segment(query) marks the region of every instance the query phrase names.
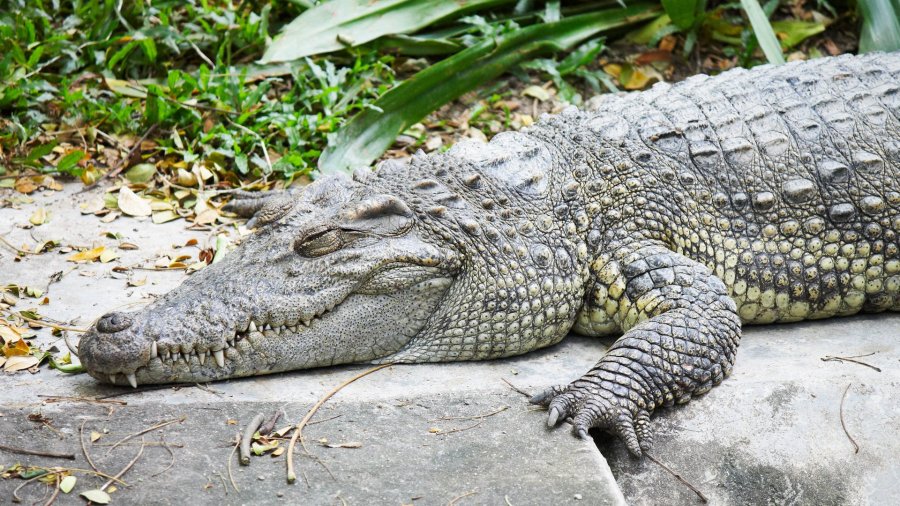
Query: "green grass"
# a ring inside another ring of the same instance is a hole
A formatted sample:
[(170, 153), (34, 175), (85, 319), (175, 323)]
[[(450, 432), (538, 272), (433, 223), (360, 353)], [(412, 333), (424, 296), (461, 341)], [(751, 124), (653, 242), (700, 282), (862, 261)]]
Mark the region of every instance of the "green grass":
[[(318, 15), (329, 3), (315, 7), (307, 0), (258, 1), (172, 0), (157, 1), (77, 0), (70, 2), (27, 0), (0, 0), (0, 175), (27, 171), (70, 174), (91, 182), (120, 162), (107, 158), (109, 148), (124, 156), (129, 142), (147, 133), (152, 145), (142, 153), (163, 172), (202, 165), (230, 184), (261, 178), (290, 180), (315, 170), (323, 152), (342, 152), (355, 140), (351, 132), (377, 127), (380, 98), (393, 89), (392, 103), (402, 102), (403, 89), (416, 93), (416, 111), (404, 113), (414, 121), (487, 80), (477, 80), (430, 97), (428, 90), (400, 84), (412, 77), (400, 69), (409, 57), (423, 57), (452, 69), (455, 61), (469, 64), (467, 48), (507, 47), (525, 27), (545, 23), (548, 38), (568, 39), (552, 30), (563, 20), (618, 7), (612, 0), (581, 3), (484, 1), (462, 8), (454, 3), (425, 20), (413, 0), (378, 0), (391, 7), (391, 29), (369, 25), (372, 0), (330, 0), (342, 8), (358, 3), (367, 9), (342, 17), (334, 27), (322, 25), (330, 18)], [(632, 34), (653, 47), (666, 35), (679, 34), (683, 53), (695, 52), (698, 44), (725, 44), (724, 53), (749, 66), (766, 61), (740, 3), (714, 4), (705, 0), (665, 0), (645, 9), (664, 9), (667, 14)], [(588, 82), (599, 92), (601, 81), (609, 86), (612, 80), (601, 71), (587, 70), (607, 43), (628, 31), (620, 29), (557, 45), (547, 44), (521, 58), (508, 58), (485, 74), (491, 79), (504, 72), (527, 72), (553, 81), (562, 99), (577, 101), (576, 85)], [(277, 35), (283, 29), (302, 34), (314, 26), (319, 37), (338, 39), (341, 47), (322, 43), (318, 55), (306, 50), (298, 60), (278, 62), (298, 41)], [(779, 33), (782, 50), (825, 28), (811, 21), (792, 21)], [(763, 26), (778, 6), (777, 1), (744, 0), (751, 8), (754, 27)], [(820, 1), (808, 5), (830, 16), (853, 16), (854, 6)], [(394, 124), (391, 131), (378, 134), (380, 145), (369, 151), (362, 163), (377, 157), (399, 131)], [(763, 43), (771, 59), (781, 54), (770, 33)], [(894, 7), (895, 0), (866, 0), (884, 9)], [(630, 31), (644, 26), (629, 18)], [(435, 6), (453, 3), (429, 0)], [(373, 124), (359, 125), (368, 117)]]

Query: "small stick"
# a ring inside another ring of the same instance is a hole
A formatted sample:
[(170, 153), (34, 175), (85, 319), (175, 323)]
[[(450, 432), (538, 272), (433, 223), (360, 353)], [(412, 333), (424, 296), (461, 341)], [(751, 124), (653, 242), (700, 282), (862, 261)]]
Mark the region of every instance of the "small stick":
[(532, 395), (517, 387), (510, 382), (504, 378), (500, 379), (505, 383), (513, 390), (521, 394), (530, 399)]
[(430, 420), (430, 422), (442, 421), (461, 420), (467, 420), (482, 419), (488, 417), (493, 416), (502, 412), (510, 408), (507, 406), (503, 406), (497, 410), (489, 413), (480, 415), (468, 416), (441, 417), (436, 419)]
[(135, 457), (114, 477), (106, 482), (103, 486), (100, 487), (100, 490), (104, 490), (113, 483), (113, 480), (117, 480), (119, 479), (132, 468), (139, 458), (141, 457), (145, 447), (143, 438), (141, 439), (142, 443)]
[(75, 468), (54, 468), (46, 470), (48, 472), (32, 477), (14, 489), (12, 502), (18, 503), (23, 500), (17, 495), (22, 488), (36, 480), (51, 474), (58, 475), (65, 472), (80, 472), (94, 474), (101, 477), (110, 478), (124, 486), (128, 486), (125, 482), (100, 472)]
[(649, 459), (658, 465), (689, 488), (700, 498), (701, 502), (705, 504), (709, 502), (707, 497), (702, 492), (680, 475), (654, 457), (648, 452), (644, 451), (644, 455)]
[(243, 433), (240, 442), (240, 450), (239, 461), (241, 465), (246, 466), (250, 465), (250, 446), (253, 434), (255, 433), (265, 419), (265, 415), (262, 413), (258, 413), (252, 420)]
[(20, 249), (7, 241), (3, 235), (0, 235), (0, 241), (8, 247), (20, 254), (33, 255), (38, 255), (41, 253), (37, 253)]
[(240, 444), (240, 437), (239, 433), (235, 444), (227, 460), (227, 470), (230, 482), (237, 493), (240, 493), (240, 491), (236, 484), (232, 474), (231, 465), (232, 460), (234, 455), (238, 448)]
[(60, 453), (40, 451), (12, 447), (0, 444), (0, 449), (8, 452), (18, 454), (39, 456), (55, 458), (60, 458), (72, 460), (76, 459), (75, 455), (71, 453)]
[(854, 453), (858, 454), (860, 447), (854, 439), (850, 434), (845, 424), (843, 406), (844, 408), (844, 402), (850, 387), (853, 386), (851, 382), (845, 389), (842, 396), (840, 404), (840, 408), (839, 412), (841, 425), (844, 432), (854, 448)]
[(143, 430), (131, 435), (127, 436), (116, 443), (107, 451), (107, 455), (108, 454), (119, 445), (130, 439), (147, 433), (160, 428), (176, 423), (180, 423), (185, 421), (187, 417), (183, 416), (178, 419), (174, 419), (163, 422), (161, 422)]
[(85, 424), (87, 420), (83, 420), (79, 430), (79, 438), (82, 449), (85, 457), (87, 461), (91, 467), (94, 471), (99, 472), (99, 470), (92, 460), (90, 455), (84, 442), (83, 433), (83, 429)]
[(826, 356), (819, 359), (825, 362), (834, 361), (843, 363), (844, 362), (849, 362), (864, 366), (873, 369), (878, 372), (881, 372), (881, 369), (873, 365), (854, 359), (858, 358), (870, 356), (876, 354), (873, 351), (872, 353), (861, 355), (847, 357), (837, 356)]
[(45, 506), (51, 506), (55, 501), (60, 491), (59, 484), (60, 486), (60, 475), (58, 472), (55, 477), (55, 483), (54, 490), (50, 498), (45, 504)]
[(442, 431), (431, 433), (437, 435), (444, 435), (453, 433), (460, 432), (476, 428), (485, 422), (484, 418), (476, 423), (470, 426), (461, 428), (457, 428), (446, 431)]
[(298, 439), (302, 436), (302, 430), (319, 408), (331, 397), (343, 388), (353, 382), (365, 376), (390, 366), (394, 365), (394, 363), (387, 363), (372, 368), (362, 372), (343, 382), (333, 389), (320, 399), (315, 404), (301, 421), (297, 424), (296, 429), (292, 436), (288, 447), (286, 459), (287, 465), (287, 481), (290, 485), (296, 481), (296, 475), (293, 468), (293, 456), (294, 448)]
[(34, 481), (40, 478), (47, 476), (48, 474), (52, 474), (57, 475), (65, 471), (61, 470), (55, 471), (49, 471), (45, 473), (35, 476), (27, 480), (23, 483), (16, 487), (13, 492), (13, 497), (12, 502), (18, 503), (22, 502), (22, 498), (18, 497), (18, 492), (24, 487), (28, 485)]
[(176, 458), (174, 453), (170, 447), (170, 445), (166, 442), (164, 438), (164, 434), (160, 434), (160, 440), (159, 445), (163, 446), (167, 450), (170, 455), (172, 460), (168, 466), (159, 472), (151, 476), (150, 478), (153, 478), (159, 475), (164, 473), (174, 466)]
[(38, 397), (44, 398), (44, 403), (71, 402), (78, 402), (102, 404), (112, 404), (124, 406), (127, 405), (127, 402), (118, 400), (105, 400), (79, 396), (60, 396), (54, 395), (38, 394)]
[(274, 429), (275, 425), (280, 417), (281, 417), (282, 411), (281, 409), (278, 409), (268, 421), (259, 427), (259, 431), (260, 435), (267, 435), (271, 433)]
[(477, 494), (477, 490), (473, 490), (466, 493), (457, 496), (452, 499), (448, 502), (447, 506), (455, 506), (455, 504), (463, 498)]

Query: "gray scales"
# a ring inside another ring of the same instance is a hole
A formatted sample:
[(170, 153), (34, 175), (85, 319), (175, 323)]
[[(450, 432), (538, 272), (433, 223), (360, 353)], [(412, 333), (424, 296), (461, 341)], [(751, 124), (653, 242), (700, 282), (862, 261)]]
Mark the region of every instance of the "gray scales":
[(386, 162), (377, 171), (359, 170), (351, 177), (325, 176), (300, 191), (265, 195), (240, 194), (229, 205), (258, 230), (221, 262), (204, 269), (139, 312), (105, 314), (80, 342), (80, 359), (91, 375), (102, 381), (124, 384), (206, 381), (346, 363), (411, 363), (490, 359), (516, 355), (557, 343), (571, 331), (587, 335), (623, 334), (593, 368), (574, 383), (551, 388), (531, 400), (548, 408), (550, 426), (566, 418), (582, 438), (592, 426), (617, 434), (635, 456), (652, 445), (650, 415), (657, 407), (685, 403), (723, 381), (732, 370), (743, 324), (782, 322), (900, 309), (900, 53), (828, 58), (694, 77), (675, 85), (660, 84), (645, 92), (600, 97), (591, 112), (570, 109), (517, 133), (500, 133), (488, 144), (462, 142), (443, 154), (414, 156), (409, 163)]

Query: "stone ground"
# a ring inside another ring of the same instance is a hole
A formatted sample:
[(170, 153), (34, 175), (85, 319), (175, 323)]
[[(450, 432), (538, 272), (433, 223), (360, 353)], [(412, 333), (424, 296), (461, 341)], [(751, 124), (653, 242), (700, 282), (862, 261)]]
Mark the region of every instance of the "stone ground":
[[(184, 419), (143, 435), (149, 445), (112, 496), (114, 504), (265, 504), (286, 500), (316, 504), (517, 504), (700, 504), (698, 496), (652, 461), (631, 459), (620, 444), (598, 433), (595, 444), (574, 439), (566, 427), (551, 432), (544, 427), (545, 413), (534, 409), (502, 380), (529, 392), (574, 379), (592, 365), (611, 341), (573, 337), (554, 347), (512, 359), (488, 362), (391, 367), (350, 385), (325, 404), (305, 433), (310, 451), (294, 457), (300, 477), (294, 485), (285, 484), (284, 457), (253, 457), (250, 467), (231, 465), (238, 492), (227, 484), (227, 463), (235, 435), (257, 412), (286, 411), (280, 427), (299, 420), (319, 397), (366, 366), (328, 368), (195, 386), (139, 391), (97, 384), (87, 375), (64, 375), (43, 366), (37, 374), (21, 373), (0, 375), (0, 445), (76, 454), (76, 461), (0, 453), (0, 466), (23, 464), (88, 468), (79, 443), (80, 426), (95, 465), (114, 474), (136, 456), (140, 436), (112, 449), (111, 444), (160, 422)], [(870, 315), (822, 322), (747, 328), (733, 376), (709, 394), (685, 406), (662, 410), (654, 417), (657, 439), (652, 455), (700, 490), (712, 504), (900, 504), (900, 319), (898, 315)], [(48, 289), (49, 305), (37, 307), (42, 315), (82, 328), (105, 312), (141, 304), (179, 284), (184, 271), (113, 273), (113, 266), (151, 265), (163, 253), (198, 255), (197, 247), (172, 249), (195, 237), (202, 247), (215, 241), (208, 231), (187, 230), (184, 220), (159, 225), (124, 217), (107, 224), (79, 213), (78, 204), (102, 195), (102, 189), (77, 195), (80, 185), (67, 185), (64, 191), (34, 194), (34, 201), (0, 209), (0, 234), (18, 246), (55, 238), (65, 245), (115, 247), (119, 241), (105, 236), (110, 231), (139, 246), (110, 263), (75, 264), (55, 252), (15, 260), (12, 251), (0, 246), (0, 283), (45, 287), (54, 272), (66, 273)], [(82, 475), (72, 494), (56, 499), (59, 504), (85, 503), (74, 494), (101, 485), (103, 480)], [(19, 493), (28, 503), (49, 499), (50, 487), (32, 484)], [(50, 222), (30, 230), (22, 228), (38, 206), (51, 210)], [(820, 357), (873, 354), (860, 359), (882, 371), (853, 363), (823, 362)], [(8, 501), (21, 480), (0, 480), (0, 501)], [(51, 396), (91, 398), (116, 394), (104, 403), (77, 401), (52, 402)], [(35, 341), (43, 347), (66, 345), (44, 329)], [(841, 398), (847, 388), (843, 404), (843, 425), (859, 446), (858, 454), (841, 425)], [(13, 310), (34, 307), (36, 299), (22, 299)], [(93, 430), (103, 435), (91, 445), (87, 438)], [(158, 443), (164, 437), (175, 459)], [(359, 448), (326, 447), (352, 442)], [(0, 202), (14, 195), (0, 190)], [(147, 283), (129, 287), (128, 278)]]

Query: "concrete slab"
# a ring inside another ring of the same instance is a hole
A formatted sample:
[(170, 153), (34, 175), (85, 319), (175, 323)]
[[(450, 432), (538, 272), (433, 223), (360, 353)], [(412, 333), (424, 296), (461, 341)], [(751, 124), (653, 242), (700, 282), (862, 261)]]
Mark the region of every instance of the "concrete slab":
[[(900, 314), (881, 314), (803, 323), (746, 328), (733, 375), (710, 393), (683, 406), (661, 410), (653, 420), (657, 434), (653, 454), (699, 488), (715, 504), (900, 504), (900, 347)], [(643, 505), (695, 503), (697, 497), (652, 462), (632, 460), (620, 445), (602, 437), (600, 445), (630, 505)], [(880, 372), (855, 363), (823, 362), (821, 357), (870, 355), (856, 359), (880, 368)], [(849, 385), (843, 405), (844, 426), (859, 446), (858, 454), (841, 425), (841, 398)]]
[[(174, 467), (156, 476), (171, 460), (164, 447), (151, 447), (125, 478), (131, 485), (112, 494), (116, 502), (150, 504), (265, 504), (285, 500), (327, 504), (444, 504), (458, 498), (456, 504), (521, 504), (548, 503), (625, 504), (607, 464), (593, 443), (578, 440), (567, 430), (547, 431), (543, 413), (528, 405), (526, 399), (503, 382), (502, 378), (530, 392), (552, 383), (564, 383), (588, 369), (605, 348), (603, 342), (575, 337), (561, 346), (503, 361), (392, 367), (352, 384), (327, 403), (306, 432), (314, 460), (299, 454), (295, 463), (306, 476), (292, 486), (285, 484), (284, 456), (255, 458), (250, 468), (232, 466), (239, 494), (223, 484), (231, 439), (256, 413), (285, 409), (287, 421), (296, 423), (321, 395), (367, 366), (328, 368), (216, 383), (205, 388), (185, 387), (150, 391), (114, 398), (128, 402), (126, 406), (77, 402), (48, 403), (46, 395), (95, 397), (128, 391), (99, 384), (86, 375), (69, 376), (44, 368), (37, 374), (0, 375), (4, 393), (0, 398), (0, 443), (11, 446), (76, 453), (76, 462), (0, 453), (0, 466), (20, 463), (88, 468), (77, 439), (82, 421), (86, 432), (108, 430), (97, 444), (108, 444), (160, 421), (184, 417), (186, 421), (146, 434), (147, 440), (178, 443)], [(78, 203), (98, 197), (99, 191), (77, 194), (80, 185), (66, 185), (65, 191), (35, 196), (35, 202), (0, 210), (0, 231), (16, 246), (54, 239), (65, 245), (115, 247), (119, 240), (135, 244), (141, 249), (118, 251), (120, 258), (108, 264), (73, 264), (57, 252), (20, 258), (0, 247), (0, 282), (43, 287), (54, 272), (66, 274), (48, 289), (49, 304), (38, 308), (42, 315), (82, 328), (107, 311), (144, 303), (184, 280), (184, 271), (134, 271), (127, 275), (113, 272), (115, 265), (144, 265), (167, 253), (190, 254), (195, 261), (198, 247), (172, 249), (194, 237), (202, 248), (215, 242), (211, 232), (186, 230), (184, 220), (161, 225), (121, 218), (107, 225), (78, 212)], [(119, 470), (136, 454), (137, 446), (118, 447), (106, 457), (107, 446), (90, 446), (96, 465), (107, 471)], [(19, 228), (39, 206), (52, 211), (50, 223), (28, 230)], [(41, 346), (65, 347), (64, 343), (44, 329), (36, 339)], [(314, 442), (324, 438), (333, 443), (359, 442), (360, 448), (326, 448)], [(33, 502), (48, 493), (48, 487), (30, 486), (23, 495)], [(20, 480), (0, 480), (0, 497), (9, 497)], [(76, 490), (99, 486), (104, 480), (86, 477)], [(36, 299), (23, 299), (14, 308), (20, 310), (36, 306)], [(147, 280), (142, 287), (128, 287), (128, 278)], [(52, 430), (32, 415), (49, 418)], [(61, 503), (84, 503), (73, 497), (64, 497)], [(120, 235), (120, 239), (109, 239), (106, 232)]]
[[(127, 503), (270, 503), (285, 499), (316, 503), (443, 504), (474, 490), (457, 504), (526, 504), (568, 502), (617, 504), (625, 502), (602, 455), (591, 445), (573, 438), (566, 430), (546, 431), (543, 412), (534, 411), (502, 382), (503, 378), (528, 391), (575, 379), (599, 358), (610, 341), (572, 337), (555, 347), (512, 359), (489, 362), (392, 367), (355, 383), (330, 400), (308, 431), (311, 450), (329, 470), (304, 455), (295, 461), (310, 483), (284, 484), (284, 458), (255, 458), (250, 468), (233, 467), (240, 495), (222, 485), (230, 439), (254, 414), (284, 407), (289, 421), (297, 421), (321, 394), (365, 367), (339, 367), (217, 383), (206, 388), (168, 388), (120, 397), (129, 405), (114, 407), (81, 403), (49, 403), (38, 395), (98, 396), (122, 391), (97, 384), (87, 376), (65, 376), (43, 368), (39, 374), (0, 375), (0, 442), (7, 445), (70, 451), (79, 455), (75, 463), (0, 453), (0, 465), (23, 462), (86, 467), (77, 441), (78, 427), (85, 419), (85, 430), (109, 430), (97, 444), (106, 444), (162, 420), (186, 416), (186, 421), (163, 429), (167, 441), (180, 443), (173, 468), (152, 478), (170, 462), (165, 449), (152, 446), (129, 476), (136, 483), (113, 494), (115, 500)], [(870, 315), (808, 323), (747, 328), (733, 376), (715, 390), (685, 406), (662, 410), (653, 418), (657, 434), (653, 455), (690, 481), (715, 504), (900, 504), (900, 374), (900, 315)], [(108, 264), (75, 265), (56, 253), (25, 257), (17, 262), (9, 251), (0, 247), (0, 282), (44, 287), (52, 273), (63, 271), (63, 279), (49, 287), (50, 304), (38, 307), (42, 314), (81, 327), (111, 309), (142, 303), (180, 283), (184, 272), (133, 271), (129, 276), (148, 279), (142, 287), (128, 287), (128, 275), (112, 273), (113, 266), (148, 262), (195, 237), (203, 247), (215, 241), (209, 231), (189, 231), (182, 220), (158, 226), (125, 218), (106, 224), (77, 212), (77, 203), (100, 193), (74, 194), (80, 185), (67, 185), (65, 191), (36, 196), (35, 203), (0, 209), (0, 233), (17, 246), (57, 238), (62, 244), (115, 246), (118, 241), (103, 235), (108, 230), (141, 247)], [(696, 495), (651, 461), (630, 459), (621, 445), (600, 434), (596, 438), (629, 504), (697, 503)], [(106, 458), (106, 446), (91, 449), (103, 469), (118, 470), (133, 457), (136, 447), (117, 448)], [(18, 229), (38, 206), (52, 210), (51, 222), (31, 230)], [(871, 354), (859, 359), (880, 368), (881, 372), (853, 363), (821, 362), (820, 357)], [(327, 448), (313, 442), (322, 438), (334, 443), (360, 442), (361, 449)], [(842, 413), (847, 430), (860, 446), (857, 454), (841, 426), (840, 399), (849, 384)], [(21, 481), (0, 479), (0, 497), (7, 497)], [(41, 330), (38, 343), (63, 347), (62, 341)], [(60, 434), (26, 418), (40, 412)], [(506, 408), (486, 418), (439, 420), (443, 417), (473, 417)], [(30, 486), (27, 495), (32, 501), (47, 490)], [(35, 306), (35, 299), (24, 299), (15, 309)], [(442, 436), (429, 430), (463, 429)], [(178, 248), (196, 259), (197, 248)], [(158, 442), (158, 431), (145, 437)]]

